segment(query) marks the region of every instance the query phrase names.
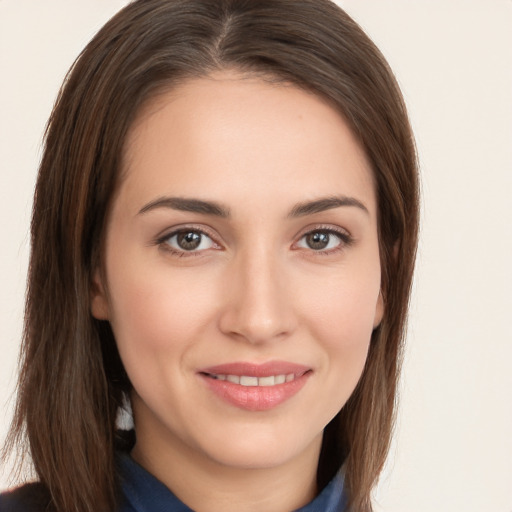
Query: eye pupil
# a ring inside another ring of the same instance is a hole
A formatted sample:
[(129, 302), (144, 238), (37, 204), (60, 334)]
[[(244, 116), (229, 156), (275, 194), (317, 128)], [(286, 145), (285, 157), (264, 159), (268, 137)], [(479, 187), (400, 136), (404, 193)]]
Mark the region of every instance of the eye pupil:
[(200, 233), (192, 232), (186, 231), (188, 232), (182, 232), (177, 234), (177, 242), (180, 248), (186, 251), (190, 251), (198, 248), (201, 242), (202, 237)]
[(328, 246), (330, 239), (329, 233), (323, 232), (314, 232), (306, 235), (306, 242), (308, 246), (312, 249), (319, 250), (323, 249)]

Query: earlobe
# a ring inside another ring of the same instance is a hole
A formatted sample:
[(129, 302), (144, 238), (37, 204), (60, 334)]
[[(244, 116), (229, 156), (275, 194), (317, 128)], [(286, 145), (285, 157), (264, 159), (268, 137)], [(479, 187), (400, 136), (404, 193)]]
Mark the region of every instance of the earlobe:
[(385, 304), (384, 306), (384, 301), (382, 293), (382, 291), (379, 291), (379, 295), (377, 300), (374, 319), (373, 328), (374, 329), (376, 329), (380, 324), (382, 320), (384, 314)]
[(91, 313), (93, 317), (99, 320), (109, 320), (109, 309), (107, 296), (100, 271), (96, 270), (91, 284), (90, 305)]

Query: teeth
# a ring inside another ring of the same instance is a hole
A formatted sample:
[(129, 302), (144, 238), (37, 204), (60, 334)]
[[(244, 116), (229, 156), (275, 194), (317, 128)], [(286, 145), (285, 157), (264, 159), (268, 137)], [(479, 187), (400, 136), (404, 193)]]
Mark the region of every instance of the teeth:
[(245, 386), (257, 386), (258, 384), (258, 377), (242, 376), (240, 378), (240, 385)]
[(283, 374), (263, 377), (247, 376), (227, 375), (219, 374), (210, 376), (213, 378), (219, 380), (226, 381), (244, 386), (251, 387), (259, 386), (266, 387), (282, 384), (286, 382), (292, 382), (295, 378), (295, 374), (291, 373), (292, 374)]
[(261, 386), (271, 386), (275, 385), (276, 381), (276, 377), (274, 376), (270, 376), (266, 377), (262, 377), (258, 379), (258, 384)]
[(284, 375), (277, 375), (275, 378), (275, 384), (282, 384), (286, 382), (286, 376)]

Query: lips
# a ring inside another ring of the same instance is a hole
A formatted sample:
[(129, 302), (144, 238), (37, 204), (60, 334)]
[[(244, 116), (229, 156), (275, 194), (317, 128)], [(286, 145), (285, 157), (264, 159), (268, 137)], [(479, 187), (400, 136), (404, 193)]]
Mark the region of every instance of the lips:
[(242, 375), (241, 376), (229, 374), (210, 375), (212, 378), (237, 384), (244, 386), (272, 386), (282, 384), (286, 382), (289, 382), (295, 379), (295, 374), (292, 373), (287, 375), (283, 374), (261, 377)]
[(264, 411), (279, 406), (300, 391), (307, 381), (312, 372), (311, 368), (293, 363), (280, 361), (273, 361), (262, 364), (255, 364), (243, 362), (230, 363), (201, 369), (198, 373), (211, 391), (223, 400), (236, 407), (250, 411)]

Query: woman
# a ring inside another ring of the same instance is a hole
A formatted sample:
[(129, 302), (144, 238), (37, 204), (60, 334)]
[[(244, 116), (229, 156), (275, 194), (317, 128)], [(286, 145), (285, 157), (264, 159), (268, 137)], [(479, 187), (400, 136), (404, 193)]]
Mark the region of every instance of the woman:
[[(133, 2), (105, 25), (76, 61), (62, 90), (49, 123), (35, 196), (26, 323), (17, 409), (7, 449), (27, 443), (40, 482), (1, 497), (2, 510), (201, 510), (371, 510), (370, 492), (383, 465), (390, 439), (401, 348), (416, 247), (418, 198), (414, 143), (399, 90), (381, 54), (349, 16), (329, 1), (149, 0)], [(122, 432), (115, 422), (126, 400), (133, 410), (134, 431)]]

